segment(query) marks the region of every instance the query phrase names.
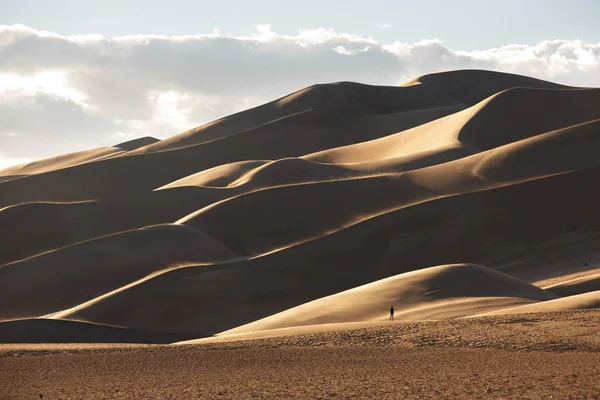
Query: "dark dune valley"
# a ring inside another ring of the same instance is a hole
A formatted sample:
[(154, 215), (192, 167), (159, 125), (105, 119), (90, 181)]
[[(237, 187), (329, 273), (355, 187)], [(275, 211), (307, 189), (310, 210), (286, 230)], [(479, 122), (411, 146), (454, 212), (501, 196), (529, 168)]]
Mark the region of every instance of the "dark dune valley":
[[(600, 89), (570, 87), (519, 75), (479, 70), (459, 70), (426, 75), (392, 88), (347, 82), (314, 85), (258, 107), (229, 116), (163, 140), (147, 137), (117, 145), (58, 156), (0, 170), (0, 344), (0, 362), (26, 375), (18, 363), (46, 352), (67, 366), (69, 357), (88, 355), (89, 368), (95, 369), (103, 356), (118, 363), (155, 357), (166, 366), (178, 357), (207, 349), (263, 361), (268, 375), (277, 371), (269, 352), (281, 351), (288, 357), (327, 365), (338, 349), (351, 359), (361, 359), (358, 352), (392, 345), (390, 363), (403, 347), (415, 361), (462, 350), (477, 368), (487, 368), (472, 337), (455, 346), (448, 336), (467, 337), (471, 328), (491, 337), (483, 346), (502, 359), (535, 353), (540, 362), (565, 362), (565, 370), (580, 370), (582, 392), (567, 391), (576, 398), (600, 397), (597, 375), (600, 329)], [(527, 318), (541, 343), (556, 343), (559, 350), (524, 342)], [(106, 387), (98, 381), (98, 398), (128, 398), (124, 393), (103, 397)], [(427, 343), (409, 331), (446, 339)], [(225, 392), (232, 398), (251, 398), (251, 392)], [(347, 347), (339, 342), (340, 331), (354, 338)], [(568, 382), (556, 378), (557, 391), (572, 388)], [(31, 370), (25, 379), (51, 379)], [(395, 322), (388, 322), (388, 308), (395, 306)], [(506, 399), (519, 391), (493, 392)], [(448, 376), (463, 373), (448, 364)], [(192, 392), (210, 399), (216, 392)], [(510, 337), (514, 333), (511, 346), (497, 344)], [(384, 344), (372, 341), (378, 334), (387, 339)], [(208, 366), (192, 363), (197, 373)], [(232, 342), (243, 346), (227, 353)], [(464, 397), (480, 397), (463, 389)], [(335, 362), (330, 370), (344, 373)], [(312, 353), (324, 345), (326, 353)], [(273, 391), (271, 397), (290, 395)], [(338, 394), (351, 396), (345, 387)], [(378, 398), (395, 398), (382, 392)], [(412, 353), (423, 346), (423, 355)]]

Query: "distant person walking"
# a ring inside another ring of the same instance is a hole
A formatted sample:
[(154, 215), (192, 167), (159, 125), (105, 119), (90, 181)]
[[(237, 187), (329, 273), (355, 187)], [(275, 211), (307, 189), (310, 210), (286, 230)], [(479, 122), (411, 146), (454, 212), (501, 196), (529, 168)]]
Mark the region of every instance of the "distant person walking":
[(389, 320), (392, 321), (394, 320), (394, 308), (395, 307), (391, 306), (389, 311), (390, 313), (390, 315)]

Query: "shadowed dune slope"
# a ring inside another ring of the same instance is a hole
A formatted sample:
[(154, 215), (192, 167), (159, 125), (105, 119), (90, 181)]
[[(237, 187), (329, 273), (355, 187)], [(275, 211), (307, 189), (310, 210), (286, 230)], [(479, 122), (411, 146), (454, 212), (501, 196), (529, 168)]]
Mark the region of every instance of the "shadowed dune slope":
[(215, 240), (195, 230), (179, 225), (158, 225), (101, 238), (64, 248), (22, 261), (0, 267), (0, 320), (7, 319), (37, 317), (69, 308), (158, 272), (190, 263), (200, 263), (231, 258), (236, 255)]
[(70, 203), (29, 203), (0, 209), (0, 265), (30, 257), (48, 251), (100, 237), (146, 226), (173, 222), (200, 208), (226, 198), (227, 193), (206, 188), (192, 187), (184, 187), (133, 195), (128, 195), (97, 201)]
[(0, 343), (172, 343), (176, 341), (186, 339), (183, 335), (137, 331), (123, 328), (71, 321), (44, 319), (24, 319), (19, 320), (0, 322)]
[(395, 319), (409, 319), (422, 320), (432, 318), (452, 318), (483, 311), (506, 307), (515, 304), (553, 299), (555, 295), (512, 277), (478, 265), (460, 264), (433, 267), (394, 276), (307, 303), (283, 312), (223, 333), (232, 334), (309, 325), (355, 322), (382, 321), (387, 319), (389, 306), (395, 306)]
[(141, 138), (135, 139), (120, 143), (114, 146), (115, 147), (122, 149), (126, 151), (132, 151), (139, 148), (160, 142), (160, 140), (156, 138), (147, 136)]
[(520, 87), (547, 89), (565, 89), (570, 87), (550, 82), (537, 79), (531, 77), (514, 74), (483, 70), (466, 69), (461, 70), (442, 72), (425, 75), (411, 80), (404, 84), (405, 86), (414, 85), (421, 85), (426, 86), (433, 90), (438, 91), (458, 100), (467, 105), (473, 105), (486, 98), (494, 94), (511, 88)]
[(4, 176), (0, 176), (0, 183), (8, 181), (22, 177), (22, 175), (8, 175)]

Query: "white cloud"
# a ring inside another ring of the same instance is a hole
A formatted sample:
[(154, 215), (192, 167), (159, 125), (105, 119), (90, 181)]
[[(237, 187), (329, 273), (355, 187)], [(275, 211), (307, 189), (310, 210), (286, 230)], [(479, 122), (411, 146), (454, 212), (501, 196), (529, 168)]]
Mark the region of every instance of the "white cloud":
[[(10, 167), (15, 165), (28, 163), (36, 160), (34, 159), (36, 158), (16, 158), (12, 157), (10, 158), (4, 157), (0, 154), (0, 170)], [(1, 177), (0, 180), (1, 182)]]
[(383, 24), (379, 25), (379, 28), (382, 29), (391, 29), (392, 27), (392, 25), (388, 24)]
[(469, 52), (447, 48), (440, 40), (424, 40), (414, 43), (382, 43), (373, 39), (323, 28), (303, 30), (294, 35), (279, 35), (271, 25), (255, 25), (253, 33), (239, 37), (228, 35), (215, 28), (212, 33), (186, 36), (136, 35), (108, 38), (97, 35), (64, 36), (19, 25), (0, 27), (0, 147), (3, 159), (41, 157), (121, 141), (131, 137), (151, 135), (163, 138), (231, 113), (268, 101), (314, 83), (346, 80), (377, 84), (394, 85), (416, 76), (442, 70), (465, 68), (480, 68), (525, 74), (566, 84), (586, 86), (600, 86), (600, 43), (592, 44), (580, 41), (548, 40), (534, 46), (514, 45)]

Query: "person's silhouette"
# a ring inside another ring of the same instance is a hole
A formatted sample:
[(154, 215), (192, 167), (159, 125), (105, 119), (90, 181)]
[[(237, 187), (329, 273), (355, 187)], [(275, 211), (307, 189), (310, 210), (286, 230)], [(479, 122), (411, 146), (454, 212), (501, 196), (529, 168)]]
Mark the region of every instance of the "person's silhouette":
[(392, 321), (394, 320), (394, 308), (395, 307), (391, 306), (389, 311), (390, 313), (390, 315), (389, 320)]

